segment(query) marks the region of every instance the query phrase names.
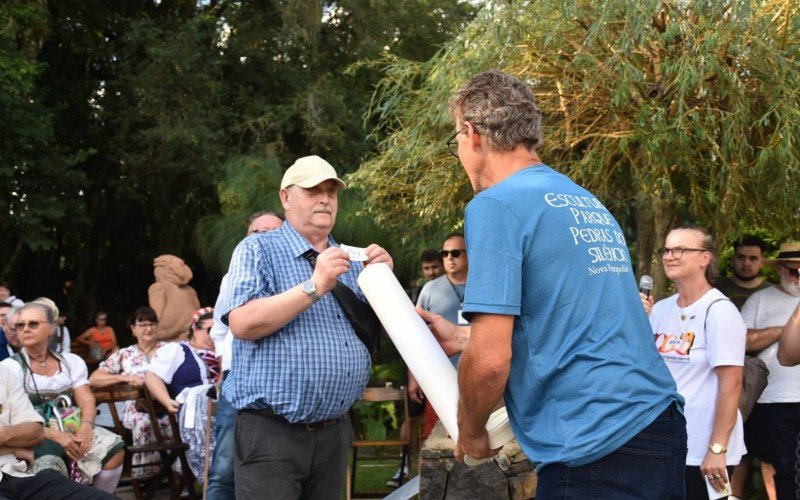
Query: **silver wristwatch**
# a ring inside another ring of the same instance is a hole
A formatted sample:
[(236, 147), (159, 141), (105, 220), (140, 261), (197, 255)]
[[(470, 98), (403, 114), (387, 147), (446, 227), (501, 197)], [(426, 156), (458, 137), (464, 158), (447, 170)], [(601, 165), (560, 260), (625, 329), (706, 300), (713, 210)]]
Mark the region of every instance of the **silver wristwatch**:
[(315, 303), (319, 301), (322, 297), (318, 294), (315, 283), (313, 279), (309, 279), (302, 283), (302, 291), (312, 299)]

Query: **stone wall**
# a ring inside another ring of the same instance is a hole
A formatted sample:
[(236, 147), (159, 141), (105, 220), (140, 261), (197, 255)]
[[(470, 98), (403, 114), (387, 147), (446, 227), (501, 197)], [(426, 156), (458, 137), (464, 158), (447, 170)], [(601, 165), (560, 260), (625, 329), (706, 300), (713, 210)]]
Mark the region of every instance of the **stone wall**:
[(454, 441), (447, 436), (440, 422), (434, 429), (420, 452), (420, 500), (504, 500), (508, 499), (519, 500), (535, 498), (537, 479), (533, 466), (522, 452), (517, 442), (513, 440), (504, 447), (495, 459), (471, 468), (454, 460)]

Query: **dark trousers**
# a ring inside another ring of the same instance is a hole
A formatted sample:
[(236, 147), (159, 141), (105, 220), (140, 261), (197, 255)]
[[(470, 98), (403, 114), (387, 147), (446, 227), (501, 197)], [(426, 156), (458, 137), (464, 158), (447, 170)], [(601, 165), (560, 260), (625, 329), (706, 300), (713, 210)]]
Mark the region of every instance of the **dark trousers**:
[(779, 500), (793, 500), (797, 498), (796, 474), (798, 445), (800, 438), (800, 403), (769, 403), (767, 404), (756, 404), (750, 417), (745, 425), (745, 441), (749, 452), (774, 466), (776, 491)]
[(0, 499), (19, 500), (64, 500), (68, 499), (83, 500), (107, 500), (119, 498), (115, 496), (98, 489), (89, 486), (81, 485), (53, 470), (44, 470), (34, 476), (21, 478), (4, 474), (0, 483)]
[[(708, 500), (708, 492), (704, 476), (701, 472), (699, 466), (687, 466), (685, 472), (686, 496), (686, 500)], [(734, 466), (728, 466), (727, 468), (728, 478), (730, 479), (733, 473)]]
[(594, 462), (579, 467), (569, 467), (562, 464), (552, 464), (544, 467), (538, 475), (537, 500), (563, 499), (570, 498), (592, 500), (680, 500), (684, 498), (684, 470), (687, 451), (687, 439), (685, 419), (673, 404), (652, 423), (624, 445), (610, 454)]
[(234, 441), (236, 500), (263, 499), (326, 499), (339, 500), (342, 494), (348, 455), (353, 438), (353, 432), (349, 418), (326, 427), (310, 430), (300, 424), (290, 424), (274, 416), (257, 412), (241, 411), (237, 414)]

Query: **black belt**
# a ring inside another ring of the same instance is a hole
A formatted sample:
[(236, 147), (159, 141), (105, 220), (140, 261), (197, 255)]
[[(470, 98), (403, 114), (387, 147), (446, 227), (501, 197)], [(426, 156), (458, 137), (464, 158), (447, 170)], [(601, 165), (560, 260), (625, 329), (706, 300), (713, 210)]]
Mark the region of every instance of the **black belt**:
[(272, 408), (265, 408), (263, 409), (248, 409), (240, 410), (239, 413), (249, 413), (270, 418), (286, 424), (294, 428), (301, 428), (307, 431), (314, 431), (326, 428), (337, 424), (347, 419), (347, 413), (339, 417), (311, 423), (291, 423), (284, 417), (275, 413)]

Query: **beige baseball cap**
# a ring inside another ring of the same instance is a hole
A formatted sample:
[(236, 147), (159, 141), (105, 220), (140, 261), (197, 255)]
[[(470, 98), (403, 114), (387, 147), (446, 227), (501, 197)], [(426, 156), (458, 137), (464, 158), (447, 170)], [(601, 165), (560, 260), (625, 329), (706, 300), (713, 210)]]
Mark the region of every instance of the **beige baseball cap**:
[(346, 189), (346, 184), (339, 178), (333, 166), (319, 156), (313, 155), (297, 159), (293, 165), (288, 168), (283, 177), (281, 184), (281, 189), (294, 185), (304, 188), (311, 188), (327, 180), (331, 179), (335, 180), (341, 189)]

